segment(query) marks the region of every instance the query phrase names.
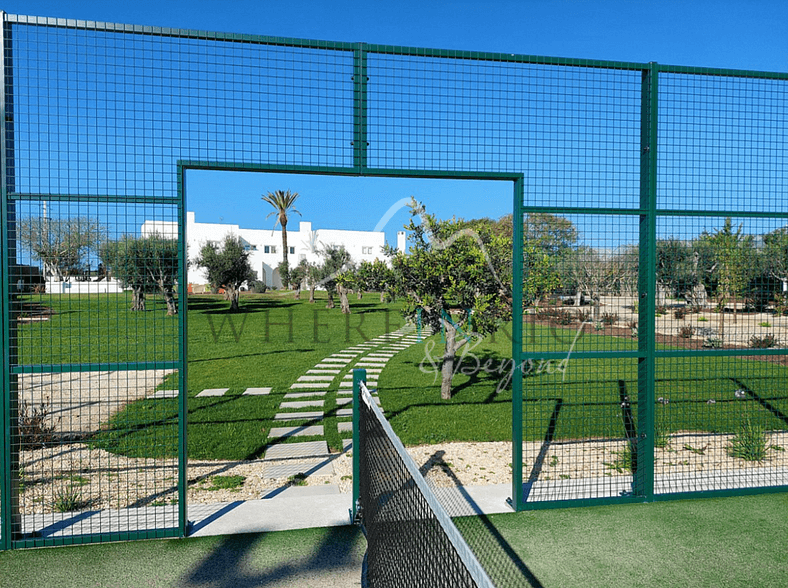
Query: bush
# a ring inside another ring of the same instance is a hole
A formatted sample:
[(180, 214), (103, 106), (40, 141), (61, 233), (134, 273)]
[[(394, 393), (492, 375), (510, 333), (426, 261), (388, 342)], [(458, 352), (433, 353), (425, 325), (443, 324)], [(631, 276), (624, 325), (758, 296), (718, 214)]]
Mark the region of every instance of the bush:
[(576, 310), (576, 317), (577, 321), (581, 323), (590, 321), (592, 315), (591, 311), (580, 310)]
[(655, 311), (656, 315), (663, 315), (667, 314), (667, 307), (663, 305), (660, 305), (656, 306)]
[(753, 335), (750, 340), (750, 347), (758, 349), (763, 348), (770, 348), (778, 346), (778, 341), (773, 334), (768, 334), (762, 337), (755, 335)]
[(562, 310), (556, 310), (553, 318), (553, 322), (559, 325), (569, 325), (573, 323), (575, 319), (575, 315), (572, 311), (568, 310), (560, 309)]
[(685, 318), (687, 313), (687, 312), (686, 308), (682, 307), (675, 309), (673, 314), (675, 319), (681, 320)]
[(704, 341), (703, 346), (707, 348), (718, 349), (723, 347), (722, 339), (718, 338), (711, 337), (707, 337)]
[(614, 324), (619, 320), (618, 314), (614, 313), (603, 313), (601, 319), (602, 323), (609, 326)]
[(249, 291), (253, 293), (265, 293), (268, 289), (265, 283), (259, 280), (256, 280), (249, 282)]
[(49, 423), (49, 402), (47, 398), (47, 402), (43, 402), (37, 407), (31, 407), (24, 401), (20, 401), (18, 412), (18, 432), (20, 440), (20, 444), (23, 449), (36, 449), (41, 448), (54, 441), (54, 437), (55, 425)]
[(690, 338), (694, 335), (695, 331), (693, 327), (688, 326), (684, 326), (679, 329), (679, 336), (683, 338)]

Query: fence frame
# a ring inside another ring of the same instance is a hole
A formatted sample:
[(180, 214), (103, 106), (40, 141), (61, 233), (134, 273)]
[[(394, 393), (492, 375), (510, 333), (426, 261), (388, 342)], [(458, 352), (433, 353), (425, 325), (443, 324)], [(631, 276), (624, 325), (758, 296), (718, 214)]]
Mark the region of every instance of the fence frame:
[[(512, 420), (513, 466), (511, 506), (516, 510), (592, 504), (638, 502), (704, 496), (719, 496), (788, 491), (788, 486), (723, 490), (655, 495), (654, 490), (654, 408), (656, 360), (668, 357), (786, 355), (787, 349), (668, 351), (655, 349), (656, 237), (657, 220), (664, 217), (701, 216), (788, 219), (788, 212), (727, 210), (708, 211), (661, 209), (657, 207), (658, 169), (659, 75), (679, 74), (788, 80), (788, 74), (622, 62), (403, 47), (358, 43), (339, 43), (242, 34), (235, 34), (2, 14), (2, 35), (0, 47), (5, 82), (0, 90), (2, 210), (2, 226), (11, 227), (14, 221), (14, 201), (30, 199), (89, 201), (91, 196), (72, 194), (25, 194), (15, 192), (14, 63), (11, 51), (14, 25), (24, 25), (153, 36), (183, 39), (347, 52), (353, 55), (353, 135), (352, 164), (348, 167), (207, 161), (180, 158), (172, 172), (177, 177), (177, 198), (165, 202), (177, 205), (180, 240), (181, 283), (187, 283), (185, 241), (185, 178), (188, 170), (249, 171), (373, 177), (455, 179), (509, 181), (513, 186), (512, 217), (521, 219), (528, 213), (628, 215), (639, 219), (639, 327), (637, 351), (575, 352), (577, 359), (618, 358), (638, 361), (638, 471), (631, 495), (608, 498), (526, 503), (523, 494), (522, 448), (523, 359), (560, 359), (566, 354), (549, 352), (533, 354), (523, 347), (523, 223), (515, 223), (512, 257), (514, 266), (512, 356), (514, 362)], [(368, 59), (370, 55), (388, 55), (510, 64), (522, 64), (641, 72), (641, 111), (640, 204), (635, 209), (589, 206), (525, 206), (524, 198), (526, 180), (522, 171), (502, 172), (435, 169), (369, 168), (369, 108)], [(186, 536), (188, 529), (186, 496), (187, 354), (187, 299), (179, 297), (179, 361), (130, 364), (126, 368), (163, 367), (179, 369), (179, 521), (176, 529), (162, 529), (156, 536)], [(4, 473), (0, 491), (0, 549), (149, 537), (150, 533), (111, 533), (60, 540), (14, 540), (12, 523), (17, 491), (15, 457), (6, 445), (0, 453), (0, 472)], [(16, 419), (11, 407), (16, 405), (16, 376), (25, 370), (9, 352), (3, 355), (0, 427), (7, 440), (13, 437)], [(2, 338), (5, 349), (16, 350), (9, 268), (16, 256), (12, 233), (2, 241)], [(156, 198), (116, 196), (102, 196), (102, 201), (133, 202), (162, 202)], [(75, 371), (104, 369), (108, 366), (71, 364), (48, 369)]]

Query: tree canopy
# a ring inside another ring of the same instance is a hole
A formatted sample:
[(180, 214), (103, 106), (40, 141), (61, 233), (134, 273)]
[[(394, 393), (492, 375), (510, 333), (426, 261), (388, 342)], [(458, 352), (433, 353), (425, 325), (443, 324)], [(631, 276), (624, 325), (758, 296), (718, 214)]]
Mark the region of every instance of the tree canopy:
[(248, 260), (249, 252), (245, 250), (244, 246), (240, 238), (228, 233), (220, 246), (212, 242), (205, 243), (201, 248), (195, 263), (198, 267), (204, 267), (207, 271), (209, 283), (215, 288), (221, 288), (225, 290), (225, 296), (231, 302), (230, 311), (239, 311), (240, 288), (244, 282), (251, 281), (257, 277)]
[(119, 240), (107, 242), (102, 246), (100, 255), (105, 265), (124, 287), (132, 289), (132, 311), (145, 310), (145, 294), (159, 291), (165, 299), (168, 315), (177, 315), (177, 306), (174, 294), (174, 289), (177, 282), (179, 269), (178, 240), (166, 238), (158, 234), (142, 237), (125, 236)]
[[(441, 220), (427, 213), (423, 205), (414, 200), (410, 203), (411, 219), (406, 227), (411, 245), (409, 253), (393, 252), (392, 264), (397, 274), (397, 293), (404, 297), (403, 312), (409, 320), (431, 326), (436, 331), (443, 329), (445, 336), (445, 349), (441, 364), (441, 398), (451, 399), (454, 367), (457, 352), (474, 337), (495, 332), (502, 322), (511, 318), (511, 238), (496, 232), (487, 223), (471, 223), (457, 219)], [(421, 222), (417, 224), (415, 218), (420, 217)]]
[(58, 218), (34, 217), (22, 218), (17, 222), (16, 235), (18, 242), (42, 262), (45, 274), (57, 280), (62, 280), (71, 275), (78, 275), (83, 269), (84, 257), (91, 251), (97, 252), (107, 233), (106, 227), (94, 219), (84, 216), (80, 217)]

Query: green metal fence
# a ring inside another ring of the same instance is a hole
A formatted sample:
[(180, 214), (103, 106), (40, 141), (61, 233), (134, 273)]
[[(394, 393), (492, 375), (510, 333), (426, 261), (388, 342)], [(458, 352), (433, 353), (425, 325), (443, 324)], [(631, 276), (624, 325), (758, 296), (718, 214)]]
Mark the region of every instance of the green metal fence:
[[(3, 15), (2, 221), (3, 225), (3, 433), (0, 504), (2, 548), (185, 533), (186, 303), (177, 286), (186, 283), (184, 232), (185, 172), (192, 168), (356, 175), (488, 179), (512, 182), (515, 225), (513, 355), (513, 504), (516, 510), (587, 501), (642, 501), (694, 494), (786, 489), (786, 481), (785, 251), (788, 75), (336, 43)], [(147, 299), (147, 312), (131, 311), (133, 270), (103, 276), (98, 264), (165, 266), (167, 243), (176, 242), (176, 266), (156, 285), (137, 284)], [(165, 425), (142, 446), (125, 443), (123, 434), (134, 428), (133, 411), (156, 411)], [(45, 249), (58, 239), (69, 246), (54, 257)]]

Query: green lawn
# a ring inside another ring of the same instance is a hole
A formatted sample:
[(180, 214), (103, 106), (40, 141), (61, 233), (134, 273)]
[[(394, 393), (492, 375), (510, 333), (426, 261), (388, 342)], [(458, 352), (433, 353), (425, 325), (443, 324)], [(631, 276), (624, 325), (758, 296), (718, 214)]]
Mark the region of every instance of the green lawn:
[[(291, 293), (274, 292), (243, 297), (241, 313), (227, 313), (228, 303), (215, 296), (191, 296), (189, 302), (188, 339), (188, 449), (190, 459), (246, 459), (259, 457), (265, 449), (270, 427), (291, 424), (272, 421), (282, 398), (294, 381), (327, 355), (403, 326), (403, 320), (396, 304), (379, 304), (377, 295), (367, 294), (361, 302), (351, 296), (352, 315), (342, 315), (338, 309), (327, 310), (323, 299), (314, 304), (293, 300)], [(511, 439), (511, 386), (506, 384), (510, 370), (510, 324), (500, 331), (469, 351), (454, 373), (454, 397), (448, 402), (440, 399), (438, 365), (442, 349), (440, 333), (396, 355), (379, 379), (380, 398), (393, 427), (407, 445), (451, 441), (506, 441)], [(656, 405), (658, 426), (663, 433), (682, 431), (735, 432), (746, 418), (770, 430), (785, 430), (788, 422), (788, 368), (770, 362), (733, 357), (659, 359), (657, 363), (656, 397), (664, 400)], [(165, 316), (162, 303), (152, 296), (146, 313), (130, 313), (128, 295), (110, 296), (47, 297), (57, 312), (50, 321), (25, 325), (19, 330), (23, 360), (32, 364), (106, 360), (107, 355), (117, 361), (170, 358), (177, 352), (177, 319)], [(524, 435), (528, 440), (600, 438), (624, 438), (621, 395), (631, 397), (633, 418), (637, 420), (637, 361), (629, 359), (579, 359), (570, 355), (566, 364), (532, 364), (524, 382)], [(177, 444), (177, 404), (175, 400), (143, 400), (129, 404), (92, 442), (108, 450), (132, 456), (175, 456)], [(577, 339), (575, 327), (558, 328), (527, 324), (526, 343), (529, 350), (567, 352), (634, 349), (635, 341), (590, 330)], [(325, 398), (326, 416), (322, 422), (331, 448), (338, 449), (342, 443), (336, 429), (336, 382)], [(240, 397), (245, 387), (272, 386), (275, 393), (266, 397)], [(195, 398), (202, 389), (230, 387), (224, 397)], [(173, 375), (161, 388), (177, 388), (177, 375)], [(744, 391), (745, 398), (735, 398), (735, 391)]]
[[(499, 582), (499, 587), (522, 586), (525, 577), (533, 587), (562, 588), (569, 586), (608, 588), (616, 586), (682, 588), (782, 588), (788, 575), (788, 555), (784, 539), (788, 533), (788, 494), (764, 495), (528, 512), (459, 519), (455, 522), (496, 582), (512, 575), (518, 583)], [(359, 530), (349, 527), (178, 540), (163, 540), (0, 552), (0, 584), (5, 588), (25, 588), (32, 586), (136, 588), (254, 586), (280, 587), (297, 586), (317, 588), (358, 584), (365, 543)]]

